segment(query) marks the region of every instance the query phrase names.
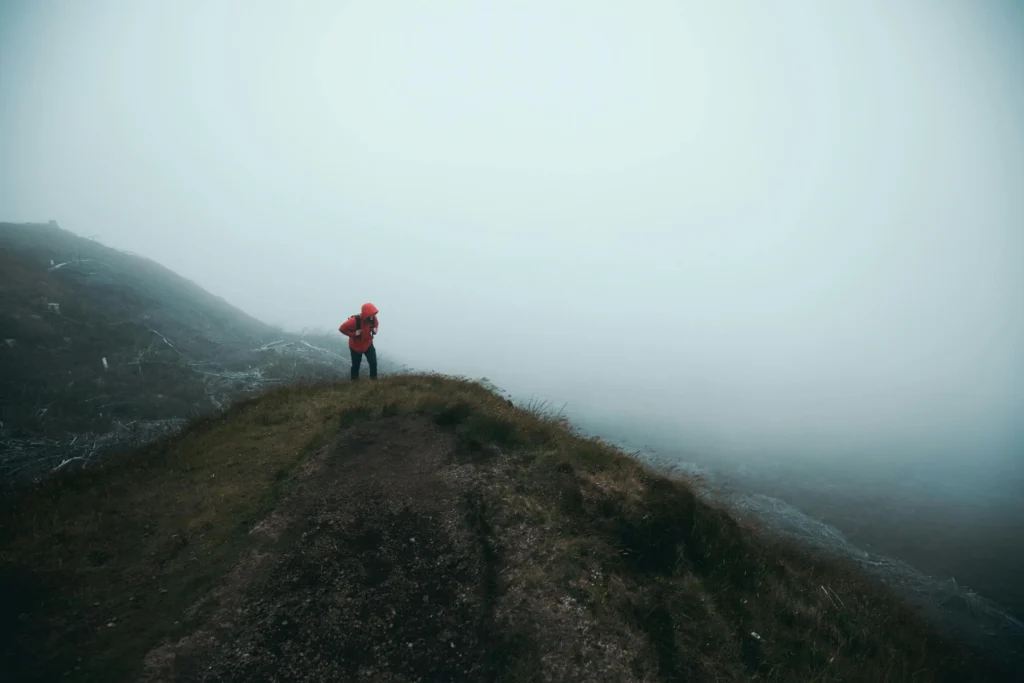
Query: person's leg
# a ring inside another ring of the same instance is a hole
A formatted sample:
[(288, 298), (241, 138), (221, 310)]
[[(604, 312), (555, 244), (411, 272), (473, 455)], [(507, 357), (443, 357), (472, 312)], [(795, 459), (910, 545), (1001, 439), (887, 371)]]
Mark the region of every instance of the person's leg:
[(366, 352), (366, 356), (368, 361), (370, 376), (371, 379), (377, 379), (377, 360), (375, 348), (372, 344)]
[(360, 367), (363, 353), (350, 349), (351, 359), (351, 379), (354, 381), (358, 380)]

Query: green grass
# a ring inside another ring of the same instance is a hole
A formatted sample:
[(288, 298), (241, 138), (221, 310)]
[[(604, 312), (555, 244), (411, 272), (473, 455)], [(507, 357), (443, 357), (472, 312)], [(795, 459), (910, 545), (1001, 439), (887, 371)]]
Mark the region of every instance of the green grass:
[[(139, 673), (143, 656), (166, 636), (188, 633), (204, 616), (188, 612), (251, 546), (249, 532), (289, 489), (303, 460), (347, 426), (386, 417), (424, 415), (455, 435), (457, 461), (491, 471), (491, 483), (470, 502), (471, 514), (494, 541), (494, 555), (517, 571), (499, 587), (504, 596), (519, 593), (539, 610), (556, 595), (570, 597), (607, 638), (627, 644), (635, 677), (648, 680), (923, 681), (985, 680), (965, 653), (943, 640), (907, 607), (849, 566), (761, 536), (699, 499), (685, 481), (667, 479), (603, 442), (578, 435), (560, 418), (517, 407), (479, 384), (435, 376), (397, 376), (379, 381), (277, 390), (192, 425), (183, 434), (108, 460), (103, 466), (57, 477), (8, 501), (0, 521), (0, 582), (16, 592), (0, 611), (1, 640), (11, 645), (5, 668), (29, 680), (73, 671), (72, 680), (128, 680)], [(493, 658), (504, 680), (531, 680), (539, 671), (537, 632), (500, 625)], [(523, 528), (535, 534), (536, 542), (516, 545)]]

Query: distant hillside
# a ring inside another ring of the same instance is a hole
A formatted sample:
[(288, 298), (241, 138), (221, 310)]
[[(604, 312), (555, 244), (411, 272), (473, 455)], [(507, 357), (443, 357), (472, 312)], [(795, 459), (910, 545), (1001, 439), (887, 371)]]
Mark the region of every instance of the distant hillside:
[(910, 683), (1012, 680), (941, 637), (914, 611), (854, 567), (772, 540), (701, 499), (688, 481), (667, 479), (600, 440), (581, 437), (559, 419), (516, 407), (481, 385), (439, 377), (404, 375), (358, 385), (347, 383), (273, 391), (172, 437), (80, 472), (61, 472), (42, 486), (23, 491), (0, 514), (0, 671), (19, 681), (729, 681)]
[(0, 474), (9, 481), (36, 475), (66, 462), (92, 458), (102, 451), (144, 441), (181, 426), (183, 420), (222, 407), (246, 392), (296, 380), (335, 378), (347, 371), (348, 361), (342, 337), (334, 333), (302, 338), (268, 326), (147, 258), (113, 249), (48, 224), (0, 224)]

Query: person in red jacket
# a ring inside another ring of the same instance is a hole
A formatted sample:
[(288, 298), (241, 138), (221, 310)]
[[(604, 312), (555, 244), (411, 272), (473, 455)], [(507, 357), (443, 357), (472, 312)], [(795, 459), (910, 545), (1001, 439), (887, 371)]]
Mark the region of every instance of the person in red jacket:
[(379, 326), (377, 315), (379, 311), (372, 303), (366, 303), (362, 306), (360, 315), (353, 315), (339, 327), (340, 333), (348, 337), (351, 356), (351, 377), (353, 381), (358, 380), (362, 356), (366, 356), (369, 366), (370, 378), (374, 381), (377, 377), (377, 359), (373, 341)]

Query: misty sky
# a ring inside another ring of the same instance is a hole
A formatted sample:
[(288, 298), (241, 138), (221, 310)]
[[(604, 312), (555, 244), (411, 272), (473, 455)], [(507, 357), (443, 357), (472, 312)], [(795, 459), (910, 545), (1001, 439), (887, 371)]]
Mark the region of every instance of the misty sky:
[(732, 445), (800, 445), (818, 449), (972, 447), (967, 457), (1020, 458), (1024, 400), (1024, 7), (1013, 0), (704, 1), (312, 2), (88, 0), (0, 1), (0, 220), (56, 221), (69, 230), (155, 259), (269, 323), (332, 330), (367, 299), (382, 309), (379, 347), (415, 367), (491, 379), (508, 390), (569, 402), (570, 411), (654, 419)]

